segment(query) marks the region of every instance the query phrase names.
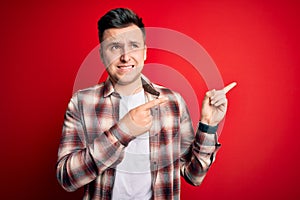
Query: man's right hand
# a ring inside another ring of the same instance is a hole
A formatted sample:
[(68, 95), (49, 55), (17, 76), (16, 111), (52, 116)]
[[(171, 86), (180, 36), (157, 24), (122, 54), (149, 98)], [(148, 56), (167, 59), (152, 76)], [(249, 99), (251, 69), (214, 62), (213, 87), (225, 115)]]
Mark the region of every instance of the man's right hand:
[(125, 132), (129, 133), (133, 136), (136, 137), (148, 131), (150, 128), (152, 124), (152, 120), (151, 109), (152, 108), (168, 101), (168, 98), (164, 97), (166, 98), (161, 98), (155, 99), (139, 106), (131, 110), (120, 120), (119, 124), (121, 129)]

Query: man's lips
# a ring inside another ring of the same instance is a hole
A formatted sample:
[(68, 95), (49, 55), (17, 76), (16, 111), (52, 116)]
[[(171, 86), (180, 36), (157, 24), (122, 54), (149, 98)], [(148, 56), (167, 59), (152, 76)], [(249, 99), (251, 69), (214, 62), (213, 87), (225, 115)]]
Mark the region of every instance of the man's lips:
[(133, 65), (121, 65), (117, 66), (118, 70), (124, 72), (128, 72), (132, 70), (135, 66)]
[(134, 68), (134, 65), (121, 65), (117, 66), (119, 69), (127, 69)]

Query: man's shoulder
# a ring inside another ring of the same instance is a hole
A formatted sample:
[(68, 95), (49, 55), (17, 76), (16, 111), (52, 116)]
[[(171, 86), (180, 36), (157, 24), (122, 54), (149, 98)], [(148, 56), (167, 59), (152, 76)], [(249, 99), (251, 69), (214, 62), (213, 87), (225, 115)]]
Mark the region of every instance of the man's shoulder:
[(159, 92), (161, 96), (174, 96), (178, 98), (181, 98), (180, 92), (179, 94), (178, 92), (173, 90), (173, 89), (168, 88), (164, 86), (153, 83), (152, 84), (155, 90)]
[(84, 98), (88, 96), (95, 96), (95, 95), (99, 97), (103, 94), (104, 84), (104, 82), (98, 84), (82, 89), (81, 89), (74, 93), (75, 96), (81, 96), (79, 97)]
[(78, 90), (78, 92), (83, 93), (93, 92), (99, 90), (100, 90), (104, 87), (104, 83), (106, 82), (102, 82), (100, 83), (99, 83), (95, 85), (88, 87)]

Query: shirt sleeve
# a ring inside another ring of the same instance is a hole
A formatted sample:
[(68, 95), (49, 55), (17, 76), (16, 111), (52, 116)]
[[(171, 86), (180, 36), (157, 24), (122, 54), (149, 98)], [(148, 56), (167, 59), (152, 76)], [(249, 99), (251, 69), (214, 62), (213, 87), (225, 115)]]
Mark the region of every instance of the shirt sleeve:
[(124, 133), (119, 127), (117, 123), (108, 130), (103, 133), (100, 133), (98, 137), (91, 143), (87, 143), (85, 127), (83, 117), (80, 111), (77, 95), (75, 94), (69, 103), (65, 116), (60, 144), (58, 152), (58, 159), (56, 167), (56, 173), (58, 181), (65, 190), (70, 191), (74, 191), (92, 181), (100, 174), (108, 168), (119, 163), (123, 159), (124, 153), (124, 149), (131, 139), (128, 134)]
[(181, 150), (182, 154), (180, 159), (181, 161), (181, 174), (187, 182), (193, 185), (197, 186), (201, 184), (210, 167), (214, 161), (217, 151), (220, 146), (217, 139), (217, 134), (206, 133), (201, 131), (198, 126), (195, 136), (194, 134), (189, 113), (186, 105), (183, 99), (181, 97), (181, 120), (180, 118)]

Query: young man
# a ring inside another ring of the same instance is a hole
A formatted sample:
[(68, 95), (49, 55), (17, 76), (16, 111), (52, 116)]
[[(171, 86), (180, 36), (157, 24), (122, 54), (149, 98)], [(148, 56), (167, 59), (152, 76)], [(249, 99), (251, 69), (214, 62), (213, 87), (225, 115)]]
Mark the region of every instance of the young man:
[(84, 199), (136, 199), (140, 200), (157, 199), (180, 199), (180, 174), (188, 183), (199, 186), (214, 160), (216, 152), (219, 146), (216, 133), (217, 125), (224, 117), (227, 107), (227, 100), (225, 95), (236, 83), (231, 84), (219, 91), (213, 90), (206, 93), (203, 103), (199, 125), (195, 135), (186, 104), (179, 94), (169, 89), (151, 83), (142, 73), (147, 51), (144, 26), (141, 19), (129, 9), (118, 8), (110, 11), (101, 18), (98, 23), (101, 59), (106, 67), (109, 77), (104, 83), (79, 91), (73, 95), (66, 112), (61, 141), (58, 154), (57, 171), (57, 179), (65, 190), (72, 191), (84, 186)]

